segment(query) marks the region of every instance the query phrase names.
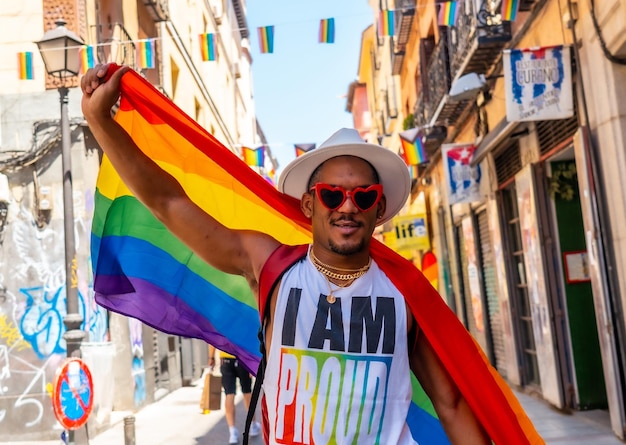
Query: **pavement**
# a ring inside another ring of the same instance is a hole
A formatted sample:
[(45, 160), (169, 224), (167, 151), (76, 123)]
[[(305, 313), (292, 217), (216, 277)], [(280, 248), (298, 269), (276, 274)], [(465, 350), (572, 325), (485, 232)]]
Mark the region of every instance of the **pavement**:
[[(89, 440), (89, 445), (226, 445), (228, 441), (228, 429), (223, 410), (206, 413), (201, 412), (199, 404), (202, 393), (202, 381), (198, 380), (192, 386), (184, 387), (172, 392), (135, 413), (134, 442), (125, 442), (124, 427), (124, 418), (131, 413), (115, 412), (111, 415), (112, 426)], [(568, 414), (551, 407), (547, 402), (528, 394), (516, 392), (518, 398), (540, 434), (548, 444), (589, 445), (624, 445), (611, 431), (608, 412), (604, 410), (578, 411)], [(236, 423), (242, 432), (246, 414), (241, 393), (236, 396)], [(61, 440), (54, 441), (18, 442), (0, 442), (0, 445), (61, 445)], [(258, 436), (250, 439), (250, 445), (263, 445), (262, 437)]]

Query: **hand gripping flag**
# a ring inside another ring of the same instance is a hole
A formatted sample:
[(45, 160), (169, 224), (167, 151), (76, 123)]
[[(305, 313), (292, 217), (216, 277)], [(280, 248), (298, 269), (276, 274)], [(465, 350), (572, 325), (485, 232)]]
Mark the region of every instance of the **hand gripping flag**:
[[(238, 356), (250, 371), (256, 370), (260, 358), (257, 334), (260, 322), (255, 298), (243, 277), (224, 274), (207, 265), (175, 238), (128, 190), (105, 157), (98, 177), (91, 246), (96, 301), (107, 309), (139, 319), (145, 323), (170, 334), (203, 339), (220, 349)], [(115, 118), (144, 152), (179, 181), (192, 200), (223, 224), (234, 229), (254, 229), (270, 234), (283, 243), (292, 245), (309, 243), (311, 239), (310, 223), (300, 211), (298, 200), (282, 194), (164, 96), (136, 72), (130, 70), (121, 78), (122, 99)], [(516, 398), (456, 317), (420, 272), (412, 264), (376, 240), (372, 240), (372, 256), (405, 297), (420, 328), (479, 420), (496, 444), (525, 445), (543, 443)], [(448, 442), (430, 401), (413, 376), (413, 401), (407, 420), (413, 435), (420, 443), (439, 445)]]

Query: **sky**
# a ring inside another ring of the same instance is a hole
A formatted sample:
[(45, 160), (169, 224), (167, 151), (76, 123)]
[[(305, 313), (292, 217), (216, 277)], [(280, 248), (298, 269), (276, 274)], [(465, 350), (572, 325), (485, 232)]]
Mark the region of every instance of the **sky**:
[[(295, 156), (294, 143), (314, 143), (319, 145), (341, 127), (353, 127), (352, 115), (346, 111), (346, 97), (350, 83), (357, 79), (362, 32), (374, 22), (374, 14), (367, 0), (247, 0), (247, 18), (250, 34), (254, 96), (257, 118), (266, 137), (273, 155), (279, 161), (278, 174)], [(274, 52), (270, 54), (260, 54), (257, 27), (274, 25)], [(318, 44), (318, 36), (320, 19), (335, 18), (335, 44)]]

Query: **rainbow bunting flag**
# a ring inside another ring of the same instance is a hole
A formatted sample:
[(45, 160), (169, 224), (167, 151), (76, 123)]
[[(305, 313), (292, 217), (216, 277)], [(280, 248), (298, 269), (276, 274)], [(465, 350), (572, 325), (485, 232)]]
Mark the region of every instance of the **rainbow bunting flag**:
[(519, 0), (502, 0), (501, 6), (501, 10), (502, 20), (511, 22), (515, 21), (518, 12), (519, 6)]
[[(257, 334), (260, 324), (256, 299), (244, 278), (223, 273), (207, 265), (168, 231), (132, 194), (119, 177), (105, 155), (97, 179), (91, 246), (96, 302), (109, 310), (132, 317), (169, 334), (202, 339), (222, 350), (237, 356), (245, 368), (253, 372), (257, 369), (260, 357)], [(311, 222), (301, 213), (299, 200), (283, 195), (161, 93), (136, 71), (130, 70), (122, 77), (120, 106), (114, 119), (127, 131), (143, 152), (177, 180), (196, 204), (226, 226), (235, 229), (263, 231), (288, 246), (311, 242)], [(371, 245), (371, 255), (382, 270), (405, 297), (420, 329), (479, 421), (495, 443), (511, 445), (532, 445), (544, 443), (510, 389), (445, 302), (414, 265), (373, 238)], [(412, 402), (406, 421), (416, 442), (434, 445), (449, 444), (430, 401), (412, 374), (413, 389)]]
[(381, 10), (379, 16), (379, 23), (378, 30), (379, 36), (394, 36), (395, 32), (395, 10)]
[(200, 41), (201, 56), (203, 61), (215, 61), (217, 54), (216, 38), (216, 34), (212, 33), (207, 33), (199, 35)]
[(87, 70), (95, 66), (95, 46), (91, 45), (86, 45), (79, 48), (80, 69), (80, 73), (84, 74)]
[(408, 166), (418, 165), (429, 161), (424, 147), (421, 132), (419, 128), (414, 128), (409, 130), (399, 133), (402, 147), (402, 156)]
[(138, 42), (138, 65), (140, 69), (151, 69), (155, 68), (155, 43), (154, 39), (143, 39)]
[(262, 174), (263, 178), (273, 186), (276, 187), (275, 177), (275, 173), (274, 169), (271, 169), (269, 172), (265, 173)]
[(242, 153), (244, 161), (248, 166), (252, 166), (261, 167), (264, 165), (264, 156), (265, 150), (263, 145), (255, 149), (249, 148), (244, 146), (242, 149)]
[(257, 28), (259, 41), (260, 52), (265, 54), (266, 53), (273, 53), (274, 41), (274, 26), (266, 26)]
[(296, 157), (298, 157), (306, 153), (307, 152), (316, 148), (316, 144), (314, 143), (307, 143), (305, 144), (294, 144)]
[(455, 1), (449, 1), (444, 3), (440, 3), (440, 8), (438, 16), (438, 24), (441, 26), (454, 26), (456, 22), (458, 10), (459, 2)]
[(335, 35), (335, 25), (334, 18), (329, 18), (327, 19), (323, 19), (320, 21), (319, 36), (319, 43), (334, 43)]
[(33, 52), (18, 52), (18, 75), (20, 80), (30, 80), (34, 79), (33, 58)]
[(411, 180), (412, 179), (418, 179), (419, 177), (419, 170), (417, 165), (408, 165), (408, 168)]

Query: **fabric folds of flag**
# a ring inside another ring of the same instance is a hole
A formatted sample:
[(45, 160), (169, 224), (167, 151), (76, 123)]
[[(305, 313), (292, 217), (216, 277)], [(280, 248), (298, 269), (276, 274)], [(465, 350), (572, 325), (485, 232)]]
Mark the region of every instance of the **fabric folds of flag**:
[(138, 64), (141, 69), (151, 69), (155, 68), (155, 43), (154, 39), (143, 39), (138, 42), (137, 53), (138, 51)]
[(298, 157), (306, 153), (311, 150), (315, 149), (317, 144), (313, 143), (305, 143), (303, 144), (294, 144), (295, 152), (295, 156)]
[(215, 61), (217, 53), (216, 52), (216, 34), (212, 33), (205, 33), (199, 35), (200, 41), (201, 57), (203, 61)]
[(419, 128), (413, 128), (400, 133), (399, 132), (402, 148), (402, 156), (408, 166), (418, 165), (429, 161), (424, 147), (421, 132)]
[(247, 147), (242, 147), (243, 157), (245, 163), (249, 166), (261, 167), (264, 165), (264, 161), (265, 157), (264, 158), (265, 151), (264, 146), (261, 146), (255, 149)]
[(501, 9), (502, 20), (507, 21), (511, 21), (511, 22), (515, 21), (519, 8), (519, 0), (502, 0)]
[(319, 43), (334, 43), (335, 35), (335, 22), (334, 18), (329, 18), (327, 19), (323, 19), (320, 21), (319, 34)]
[(33, 56), (33, 52), (18, 52), (18, 78), (21, 80), (30, 80), (34, 79)]
[(80, 68), (80, 72), (84, 74), (87, 70), (95, 66), (95, 45), (84, 45), (79, 50)]
[[(220, 349), (237, 356), (250, 371), (256, 371), (260, 357), (257, 333), (260, 323), (255, 299), (245, 279), (217, 271), (198, 258), (176, 238), (130, 193), (105, 157), (98, 177), (91, 249), (97, 302), (107, 309), (140, 319), (145, 323), (170, 334), (203, 339)], [(151, 158), (178, 180), (196, 203), (228, 227), (237, 228), (257, 227), (285, 243), (307, 242), (311, 239), (303, 216), (290, 222), (280, 214), (287, 205), (284, 196), (259, 175), (156, 90), (135, 71), (131, 71), (123, 77), (121, 104), (115, 118)], [(238, 179), (243, 166), (250, 174)]]
[(379, 36), (395, 36), (395, 10), (381, 10), (379, 14), (379, 18), (378, 29)]
[(456, 1), (448, 1), (440, 4), (440, 8), (438, 16), (438, 24), (441, 26), (454, 26), (457, 18), (458, 8), (459, 3)]
[(259, 44), (260, 52), (264, 54), (267, 53), (273, 53), (274, 47), (274, 26), (264, 26), (256, 28), (258, 32)]
[[(97, 180), (96, 206), (92, 229), (92, 255), (96, 301), (107, 309), (136, 318), (166, 333), (203, 339), (220, 349), (238, 356), (249, 370), (254, 371), (260, 359), (257, 332), (260, 322), (254, 296), (243, 278), (224, 274), (208, 266), (177, 240), (128, 190), (105, 157)], [(160, 93), (135, 71), (129, 71), (121, 78), (122, 97), (116, 119), (145, 153), (178, 180), (193, 201), (223, 224), (234, 229), (251, 229), (268, 233), (282, 243), (292, 245), (309, 243), (311, 239), (310, 223), (300, 210), (299, 201), (282, 194)], [(436, 291), (412, 264), (376, 240), (372, 240), (372, 256), (406, 298), (422, 332), (460, 390), (478, 419), (495, 442), (510, 445), (526, 445), (543, 443), (508, 386), (491, 366), (479, 347)], [(420, 443), (443, 444), (448, 442), (430, 401), (413, 376), (413, 399), (407, 421), (413, 435)]]

